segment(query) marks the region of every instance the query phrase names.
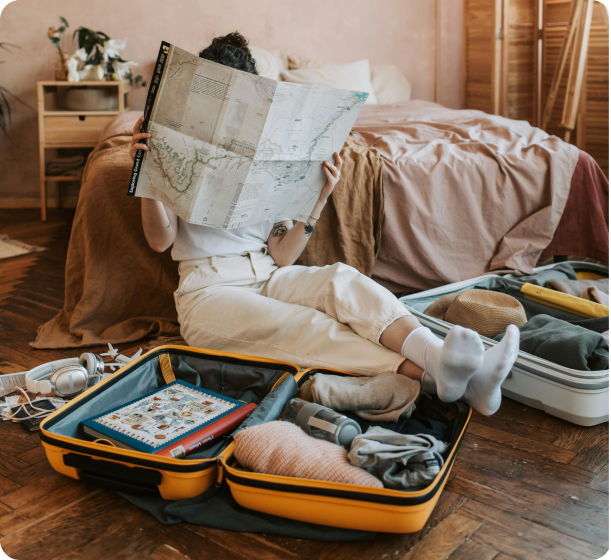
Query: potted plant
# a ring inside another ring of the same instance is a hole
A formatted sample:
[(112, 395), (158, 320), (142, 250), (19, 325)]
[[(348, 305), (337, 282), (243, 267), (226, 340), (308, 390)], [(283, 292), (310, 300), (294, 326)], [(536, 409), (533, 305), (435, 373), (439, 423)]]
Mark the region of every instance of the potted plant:
[[(132, 82), (132, 67), (137, 65), (136, 62), (124, 60), (119, 52), (126, 48), (126, 40), (111, 39), (106, 33), (79, 26), (73, 35), (77, 40), (78, 50), (67, 60), (68, 76), (68, 81), (77, 83), (81, 81), (116, 81), (127, 80)], [(75, 86), (67, 91), (63, 103), (65, 109), (72, 110), (111, 110), (116, 109), (117, 98), (106, 88), (91, 88)], [(141, 76), (137, 76), (135, 82), (144, 86)]]

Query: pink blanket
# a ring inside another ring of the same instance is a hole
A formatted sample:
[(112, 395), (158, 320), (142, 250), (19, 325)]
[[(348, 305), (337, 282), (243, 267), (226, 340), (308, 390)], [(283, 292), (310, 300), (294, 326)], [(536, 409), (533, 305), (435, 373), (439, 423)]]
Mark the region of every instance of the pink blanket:
[(391, 105), (365, 106), (355, 126), (355, 137), (377, 148), (384, 163), (385, 215), (380, 251), (372, 277), (395, 293), (414, 292), (478, 276), (493, 270), (504, 269), (529, 272), (552, 239), (566, 203), (573, 173), (579, 153), (576, 148), (526, 123), (470, 110), (457, 111), (426, 101), (412, 101)]

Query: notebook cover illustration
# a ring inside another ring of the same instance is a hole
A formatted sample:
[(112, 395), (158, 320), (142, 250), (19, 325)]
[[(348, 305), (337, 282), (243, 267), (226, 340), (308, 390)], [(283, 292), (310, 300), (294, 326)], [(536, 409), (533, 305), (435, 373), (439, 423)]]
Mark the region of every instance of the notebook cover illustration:
[[(141, 398), (86, 420), (82, 424), (100, 433), (140, 451), (155, 454), (172, 445), (177, 446), (180, 441), (197, 432), (218, 422), (222, 432), (211, 430), (209, 435), (219, 435), (226, 432), (227, 422), (218, 421), (230, 415), (235, 416), (241, 421), (256, 407), (231, 398), (214, 393), (185, 382), (177, 380)], [(180, 456), (175, 453), (162, 454), (169, 456)], [(246, 414), (231, 414), (238, 411)]]

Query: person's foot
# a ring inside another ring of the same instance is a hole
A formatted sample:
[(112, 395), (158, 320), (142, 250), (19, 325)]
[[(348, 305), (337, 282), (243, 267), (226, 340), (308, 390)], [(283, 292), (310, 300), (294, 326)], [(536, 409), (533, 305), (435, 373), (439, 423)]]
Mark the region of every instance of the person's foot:
[(450, 331), (444, 342), (435, 336), (430, 329), (423, 327), (413, 330), (403, 344), (402, 355), (418, 365), (425, 370), (423, 377), (423, 388), (427, 390), (426, 384), (427, 375), (431, 378), (435, 386), (436, 393), (443, 402), (452, 402), (459, 399), (464, 393), (470, 379), (483, 364), (484, 347), (477, 333), (471, 330), (455, 325)]
[(519, 350), (520, 332), (516, 325), (509, 325), (501, 342), (485, 352), (482, 365), (469, 380), (462, 399), (483, 415), (489, 416), (495, 413), (500, 407), (502, 396), (500, 386), (506, 378), (517, 358)]

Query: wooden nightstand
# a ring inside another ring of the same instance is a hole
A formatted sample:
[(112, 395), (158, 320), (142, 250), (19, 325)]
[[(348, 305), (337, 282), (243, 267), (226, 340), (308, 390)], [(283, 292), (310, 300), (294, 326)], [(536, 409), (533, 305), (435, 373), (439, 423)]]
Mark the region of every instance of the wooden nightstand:
[[(97, 145), (99, 134), (116, 116), (129, 109), (131, 102), (131, 91), (129, 82), (114, 82), (86, 81), (77, 83), (65, 81), (42, 81), (37, 83), (38, 99), (40, 174), (41, 220), (46, 221), (47, 189), (47, 181), (76, 181), (74, 176), (46, 175), (46, 150), (55, 150), (56, 153), (63, 148), (93, 148)], [(67, 89), (76, 87), (84, 89), (112, 88), (112, 92), (116, 97), (115, 109), (110, 110), (63, 110)], [(59, 182), (58, 184), (58, 205), (59, 203)]]

